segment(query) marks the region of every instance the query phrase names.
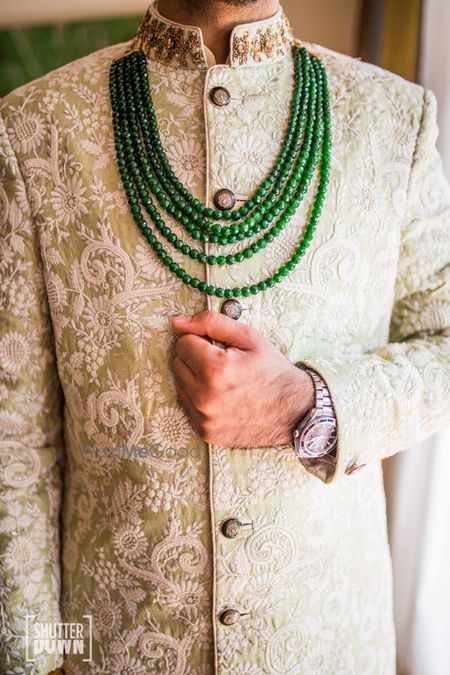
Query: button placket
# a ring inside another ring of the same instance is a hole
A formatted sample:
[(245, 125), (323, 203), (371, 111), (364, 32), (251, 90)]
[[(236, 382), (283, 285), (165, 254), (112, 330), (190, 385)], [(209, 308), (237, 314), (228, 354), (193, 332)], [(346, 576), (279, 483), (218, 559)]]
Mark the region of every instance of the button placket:
[[(237, 195), (230, 189), (211, 185), (210, 176), (211, 171), (210, 162), (210, 148), (213, 147), (214, 138), (208, 138), (208, 122), (211, 122), (212, 128), (217, 129), (216, 121), (221, 119), (222, 115), (228, 115), (226, 108), (232, 102), (232, 95), (226, 87), (220, 85), (221, 73), (228, 69), (221, 66), (214, 66), (209, 72), (205, 85), (206, 91), (209, 91), (209, 102), (206, 98), (205, 118), (207, 139), (207, 185), (206, 204), (210, 207), (220, 210), (230, 210), (236, 205)], [(213, 277), (224, 274), (224, 270), (212, 270), (210, 265), (206, 262), (206, 277), (208, 285), (221, 286), (223, 282)], [(208, 295), (208, 309), (224, 313), (222, 300), (215, 296)], [(220, 254), (210, 242), (205, 242), (205, 251), (207, 255), (214, 254)], [(226, 347), (222, 343), (215, 341), (211, 342), (217, 346)], [(213, 87), (208, 83), (211, 78)], [(233, 312), (240, 316), (240, 312)], [(239, 306), (238, 300), (234, 302)], [(237, 315), (232, 318), (239, 318)], [(214, 80), (218, 81), (217, 85)]]
[[(231, 96), (227, 102), (220, 105), (213, 101), (211, 96), (214, 86), (209, 92), (209, 102), (206, 98), (207, 168), (207, 187), (206, 202), (208, 206), (221, 210), (230, 209), (235, 206), (238, 196), (228, 189), (225, 180), (220, 186), (220, 177), (216, 177), (213, 185), (211, 179), (210, 152), (214, 145), (214, 130), (220, 131), (220, 120), (225, 115), (229, 115)], [(241, 608), (236, 600), (227, 597), (225, 589), (221, 589), (219, 584), (216, 588), (215, 616), (217, 624), (230, 631), (233, 625), (251, 615), (245, 608)], [(221, 537), (223, 542), (229, 539), (229, 545), (233, 545), (231, 540), (237, 540), (242, 535), (244, 528), (253, 527), (251, 522), (243, 522), (232, 514), (218, 522), (215, 528), (216, 536)], [(239, 321), (243, 311), (250, 308), (233, 298), (222, 298), (208, 295), (208, 309), (216, 310)], [(221, 267), (210, 267), (206, 262), (206, 276), (208, 284), (214, 286), (231, 287), (240, 283), (234, 284), (228, 269)], [(219, 254), (214, 245), (209, 242), (205, 242), (205, 250), (207, 254)], [(211, 73), (214, 79), (220, 83), (220, 76), (222, 71), (215, 67)], [(212, 341), (216, 346), (223, 347), (228, 346), (216, 341)], [(210, 445), (210, 455), (214, 456), (215, 446)], [(208, 121), (211, 125), (211, 132), (208, 136)], [(216, 542), (216, 551), (221, 546)]]

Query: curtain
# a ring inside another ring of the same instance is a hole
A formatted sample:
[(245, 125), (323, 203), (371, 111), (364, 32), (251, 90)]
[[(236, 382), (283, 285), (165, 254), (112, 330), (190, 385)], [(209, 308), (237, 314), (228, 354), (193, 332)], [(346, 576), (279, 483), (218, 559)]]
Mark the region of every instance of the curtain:
[[(450, 675), (450, 428), (446, 428), (418, 446), (390, 458), (386, 483), (389, 531), (394, 575), (394, 607), (397, 636), (397, 675)], [(450, 0), (424, 0), (422, 11), (422, 22), (419, 46), (419, 60), (418, 81), (436, 94), (438, 105), (438, 120), (440, 131), (438, 143), (447, 177), (450, 181), (450, 53), (448, 35), (450, 24)]]

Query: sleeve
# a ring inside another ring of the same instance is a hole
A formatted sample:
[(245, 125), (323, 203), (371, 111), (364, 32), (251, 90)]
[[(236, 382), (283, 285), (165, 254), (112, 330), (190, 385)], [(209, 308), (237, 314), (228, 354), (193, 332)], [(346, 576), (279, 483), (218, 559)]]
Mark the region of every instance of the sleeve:
[(301, 361), (317, 371), (327, 383), (336, 413), (338, 438), (336, 463), (321, 468), (319, 463), (302, 462), (306, 468), (324, 482), (329, 483), (372, 461), (384, 459), (426, 438), (443, 426), (450, 416), (450, 187), (443, 173), (442, 160), (436, 147), (438, 128), (436, 118), (436, 98), (432, 91), (424, 89), (422, 116), (417, 138), (407, 192), (405, 217), (402, 225), (398, 267), (388, 343), (358, 357), (340, 357), (305, 359)]
[(34, 620), (47, 623), (60, 621), (60, 566), (59, 517), (62, 487), (60, 459), (63, 449), (61, 415), (62, 394), (56, 366), (53, 332), (47, 302), (37, 233), (26, 192), (26, 187), (4, 123), (0, 116), (0, 672), (29, 672), (30, 668), (37, 675), (47, 673), (61, 664), (62, 659), (52, 654), (33, 656), (31, 643), (26, 640)]

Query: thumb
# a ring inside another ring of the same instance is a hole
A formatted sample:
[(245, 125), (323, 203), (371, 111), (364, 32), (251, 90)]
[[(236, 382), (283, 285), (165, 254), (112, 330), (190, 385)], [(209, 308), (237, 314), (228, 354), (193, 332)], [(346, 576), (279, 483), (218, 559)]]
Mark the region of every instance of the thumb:
[(240, 323), (224, 314), (207, 310), (191, 316), (187, 316), (181, 315), (173, 317), (172, 324), (176, 331), (186, 333), (194, 334), (200, 336), (205, 336), (230, 346), (236, 347), (244, 350), (254, 348), (259, 341), (261, 337), (257, 331), (245, 324)]

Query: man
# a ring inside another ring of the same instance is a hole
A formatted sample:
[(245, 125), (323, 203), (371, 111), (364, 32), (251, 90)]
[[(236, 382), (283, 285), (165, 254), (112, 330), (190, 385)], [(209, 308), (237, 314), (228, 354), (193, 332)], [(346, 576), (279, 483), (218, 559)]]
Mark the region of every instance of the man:
[[(449, 251), (450, 193), (436, 148), (436, 100), (431, 92), (369, 64), (294, 38), (277, 1), (160, 0), (150, 5), (134, 40), (98, 51), (12, 92), (2, 100), (1, 412), (1, 499), (3, 672), (27, 672), (33, 658), (36, 673), (45, 673), (64, 664), (59, 653), (25, 651), (28, 625), (62, 622), (92, 626), (92, 658), (66, 649), (65, 672), (192, 675), (394, 674), (395, 666), (392, 585), (381, 462), (441, 427), (449, 412)], [(253, 254), (238, 253), (260, 238), (258, 230), (287, 209), (287, 217)], [(310, 160), (290, 183), (286, 163), (297, 161), (303, 146)], [(305, 168), (312, 178), (297, 204), (292, 202)]]

